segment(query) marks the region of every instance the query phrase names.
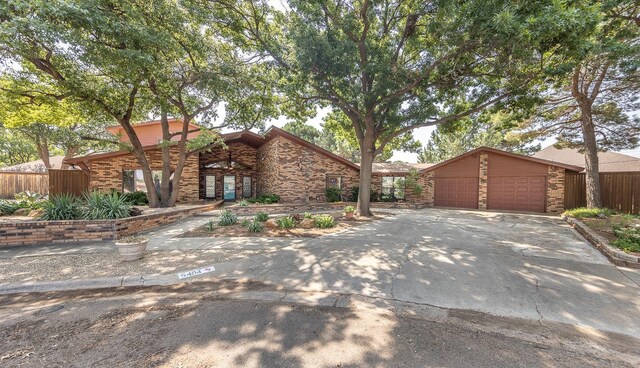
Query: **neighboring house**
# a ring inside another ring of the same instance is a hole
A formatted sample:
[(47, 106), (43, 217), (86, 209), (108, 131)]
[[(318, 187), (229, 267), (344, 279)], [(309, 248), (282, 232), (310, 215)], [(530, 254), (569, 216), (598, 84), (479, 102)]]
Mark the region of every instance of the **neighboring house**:
[[(9, 172), (23, 172), (42, 173), (46, 173), (47, 169), (43, 161), (39, 159), (34, 161), (24, 163), (6, 167), (0, 169), (0, 171)], [(49, 158), (51, 167), (53, 169), (61, 169), (63, 162), (65, 156), (62, 155), (58, 156), (52, 156)]]
[[(359, 166), (354, 163), (278, 128), (272, 127), (263, 135), (246, 131), (223, 134), (227, 149), (215, 148), (191, 157), (187, 160), (180, 184), (179, 202), (220, 199), (230, 201), (266, 194), (279, 194), (282, 202), (293, 203), (326, 202), (326, 189), (332, 187), (339, 188), (345, 198), (350, 195), (352, 187), (359, 185)], [(563, 210), (565, 170), (579, 172), (583, 167), (556, 163), (483, 147), (438, 164), (375, 163), (373, 168), (372, 191), (383, 194), (387, 198), (409, 202), (421, 206), (432, 206), (548, 212), (558, 213)], [(141, 171), (134, 156), (128, 150), (90, 155), (69, 159), (68, 163), (81, 168), (90, 174), (90, 189), (127, 191), (145, 190)], [(158, 181), (162, 165), (160, 148), (156, 145), (149, 145), (144, 148), (155, 176)], [(405, 187), (405, 178), (413, 167), (419, 171), (418, 183), (425, 188), (418, 196)], [(170, 162), (177, 162), (177, 150), (173, 147)]]
[[(599, 172), (640, 172), (640, 158), (614, 152), (598, 152), (599, 166)], [(566, 164), (580, 166), (584, 166), (585, 161), (584, 154), (575, 149), (567, 148), (560, 149), (553, 146), (549, 146), (534, 154), (533, 157)]]
[[(162, 139), (162, 129), (160, 120), (154, 120), (132, 125), (142, 145), (146, 146), (158, 144)], [(117, 125), (106, 128), (108, 132), (117, 136), (118, 136), (121, 142), (130, 142), (129, 137), (121, 126)], [(168, 120), (170, 134), (171, 133), (181, 132), (183, 123), (180, 119), (172, 118)], [(200, 134), (198, 126), (192, 123), (189, 126), (188, 138), (194, 138)], [(181, 136), (177, 135), (171, 138), (172, 141), (179, 141)]]

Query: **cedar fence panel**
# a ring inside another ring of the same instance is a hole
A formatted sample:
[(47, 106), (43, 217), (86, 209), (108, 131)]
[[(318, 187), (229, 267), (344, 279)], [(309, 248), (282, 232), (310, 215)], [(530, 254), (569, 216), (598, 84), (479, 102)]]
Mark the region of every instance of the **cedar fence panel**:
[(4, 198), (13, 199), (16, 193), (27, 191), (37, 192), (38, 193), (44, 195), (48, 194), (49, 186), (49, 178), (47, 173), (17, 172), (3, 171), (5, 172), (0, 172), (0, 198)]
[[(616, 172), (614, 173), (600, 173), (601, 195), (603, 206), (621, 212), (636, 214), (640, 214), (640, 172)], [(567, 173), (565, 177), (565, 208), (568, 209), (586, 206), (586, 186), (584, 173)]]
[(65, 193), (69, 193), (78, 196), (83, 195), (81, 194), (89, 189), (89, 177), (83, 170), (73, 170), (51, 169), (49, 171), (49, 180), (48, 184), (49, 188), (49, 194), (53, 195), (57, 195)]

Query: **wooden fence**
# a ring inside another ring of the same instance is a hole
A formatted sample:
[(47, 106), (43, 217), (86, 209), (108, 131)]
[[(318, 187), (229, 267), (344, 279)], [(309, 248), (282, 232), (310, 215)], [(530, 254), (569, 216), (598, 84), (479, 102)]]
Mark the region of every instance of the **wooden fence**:
[[(601, 196), (604, 207), (627, 213), (640, 214), (640, 173), (636, 172), (618, 172), (614, 173), (600, 173)], [(565, 177), (565, 208), (569, 209), (573, 208), (586, 206), (586, 186), (584, 173), (575, 174), (571, 173), (567, 173)]]
[(79, 196), (89, 188), (89, 175), (80, 170), (71, 170), (49, 169), (49, 179), (48, 183), (49, 187), (49, 194), (54, 195), (69, 193)]
[(49, 177), (47, 173), (19, 172), (13, 172), (5, 171), (0, 173), (0, 198), (6, 198), (13, 199), (16, 193), (27, 191), (37, 192), (44, 195), (49, 193)]

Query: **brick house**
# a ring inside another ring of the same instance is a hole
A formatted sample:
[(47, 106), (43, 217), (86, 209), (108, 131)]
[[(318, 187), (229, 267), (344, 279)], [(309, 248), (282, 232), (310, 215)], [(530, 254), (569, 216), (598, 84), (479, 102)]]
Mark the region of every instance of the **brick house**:
[[(358, 187), (360, 166), (276, 127), (272, 127), (263, 135), (247, 131), (222, 134), (227, 148), (215, 148), (191, 157), (187, 161), (180, 184), (179, 202), (191, 202), (222, 199), (232, 201), (264, 194), (278, 194), (284, 203), (313, 203), (326, 201), (325, 191), (329, 187), (339, 188), (344, 198), (348, 198), (352, 187)], [(565, 170), (578, 172), (583, 168), (482, 147), (447, 161), (437, 164), (375, 163), (373, 169), (372, 190), (385, 200), (395, 200), (409, 202), (424, 206), (431, 206), (511, 210), (558, 213), (563, 210)], [(118, 151), (68, 159), (68, 163), (84, 170), (90, 175), (89, 189), (127, 191), (146, 190), (136, 159), (129, 151)], [(155, 177), (159, 179), (162, 164), (159, 146), (152, 144), (144, 147)], [(418, 182), (424, 189), (418, 196), (405, 186), (405, 180), (413, 168), (419, 173)], [(171, 152), (171, 162), (177, 162), (177, 149)], [(154, 139), (146, 136), (147, 142)]]

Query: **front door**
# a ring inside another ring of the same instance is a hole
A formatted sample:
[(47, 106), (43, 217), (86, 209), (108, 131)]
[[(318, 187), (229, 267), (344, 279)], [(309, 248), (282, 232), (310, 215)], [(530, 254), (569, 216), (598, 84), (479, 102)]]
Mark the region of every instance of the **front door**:
[(213, 175), (206, 175), (205, 178), (205, 198), (211, 198), (211, 199), (215, 198), (216, 194), (216, 181), (215, 183), (216, 177)]
[(224, 176), (223, 185), (223, 199), (226, 201), (235, 200), (236, 198), (236, 180), (235, 176)]
[(252, 183), (251, 177), (247, 176), (243, 176), (243, 198), (251, 198), (252, 196)]

